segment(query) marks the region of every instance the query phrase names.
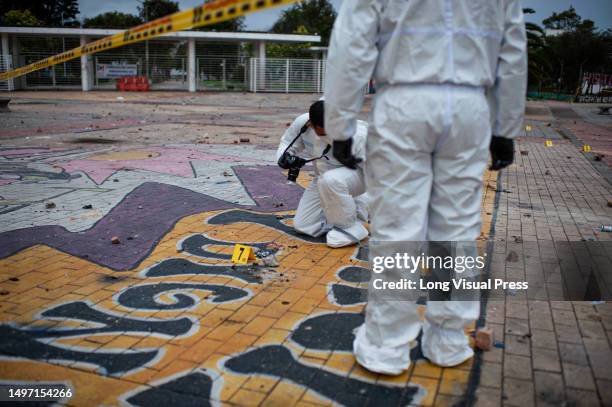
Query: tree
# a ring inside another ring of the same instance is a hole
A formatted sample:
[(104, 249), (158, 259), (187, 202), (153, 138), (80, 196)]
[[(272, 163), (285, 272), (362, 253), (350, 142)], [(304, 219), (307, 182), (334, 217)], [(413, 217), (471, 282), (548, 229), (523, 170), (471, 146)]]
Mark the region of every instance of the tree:
[(84, 20), (83, 27), (88, 28), (104, 28), (127, 29), (140, 24), (143, 22), (140, 17), (130, 14), (114, 11), (100, 14), (92, 18), (87, 18)]
[(41, 26), (62, 27), (67, 27), (80, 26), (76, 17), (79, 13), (78, 0), (2, 0), (0, 3), (0, 15), (4, 16), (7, 12), (16, 10), (23, 11), (27, 10), (39, 21)]
[(11, 10), (4, 14), (3, 24), (7, 26), (29, 26), (31, 27), (40, 25), (40, 23), (36, 17), (28, 10)]
[(575, 29), (581, 22), (582, 18), (577, 14), (574, 7), (570, 5), (570, 8), (559, 13), (554, 12), (551, 16), (543, 20), (542, 22), (546, 28), (566, 31)]
[(139, 15), (142, 20), (146, 22), (154, 20), (168, 15), (179, 11), (178, 3), (170, 0), (144, 0), (138, 8)]
[[(529, 22), (525, 22), (527, 38), (528, 62), (528, 83), (530, 88), (536, 87), (539, 91), (550, 67), (550, 65), (545, 55), (546, 42), (544, 29), (537, 24)], [(535, 10), (528, 8), (523, 8), (523, 14), (534, 14)]]
[(611, 37), (605, 32), (598, 32), (592, 20), (584, 19), (575, 12), (574, 7), (559, 13), (554, 13), (542, 22), (546, 27), (564, 31), (558, 35), (545, 37), (546, 47), (544, 51), (544, 57), (550, 62), (550, 70), (547, 74), (548, 87), (561, 92), (574, 93), (580, 84), (582, 72), (609, 72), (612, 68), (612, 59), (609, 51), (612, 46)]
[(295, 4), (289, 9), (284, 11), (279, 18), (274, 24), (271, 31), (275, 33), (295, 33), (301, 30), (305, 33), (320, 35), (322, 45), (328, 45), (336, 14), (331, 3), (327, 0), (312, 0), (299, 2)]
[(202, 31), (225, 32), (234, 32), (243, 31), (245, 27), (244, 17), (241, 17), (225, 21), (218, 23), (201, 27), (196, 28), (195, 30)]

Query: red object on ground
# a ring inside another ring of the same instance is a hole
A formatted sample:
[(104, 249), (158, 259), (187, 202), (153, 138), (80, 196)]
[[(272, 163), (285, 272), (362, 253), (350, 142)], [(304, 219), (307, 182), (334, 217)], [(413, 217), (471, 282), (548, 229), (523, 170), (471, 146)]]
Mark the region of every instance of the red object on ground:
[(133, 77), (124, 77), (117, 79), (116, 86), (117, 90), (124, 91), (150, 91), (150, 84), (145, 76), (135, 76)]

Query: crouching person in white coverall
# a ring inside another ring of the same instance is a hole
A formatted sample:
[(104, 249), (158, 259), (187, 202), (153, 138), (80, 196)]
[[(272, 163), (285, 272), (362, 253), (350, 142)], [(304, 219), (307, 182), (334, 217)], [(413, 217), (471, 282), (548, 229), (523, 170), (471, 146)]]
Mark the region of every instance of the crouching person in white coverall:
[[(356, 117), (362, 106), (364, 87), (372, 75), (378, 86), (370, 117), (367, 147), (366, 185), (370, 203), (370, 257), (374, 242), (475, 241), (481, 229), (480, 208), (483, 175), (490, 150), (492, 158), (491, 169), (498, 170), (512, 163), (514, 154), (513, 140), (522, 126), (526, 85), (526, 39), (522, 10), (518, 0), (344, 0), (334, 25), (327, 64), (325, 93), (326, 129), (333, 142), (335, 157), (351, 168), (359, 161), (351, 153), (352, 139), (356, 133)], [(370, 297), (364, 323), (357, 331), (353, 347), (357, 361), (367, 369), (386, 374), (399, 374), (410, 366), (409, 347), (423, 328), (422, 347), (424, 355), (434, 363), (443, 366), (457, 365), (474, 356), (463, 328), (479, 316), (479, 301), (428, 301), (424, 324), (420, 321), (416, 303), (409, 301), (373, 301)]]
[[(299, 203), (294, 219), (294, 227), (298, 232), (315, 237), (326, 235), (327, 245), (336, 248), (354, 244), (367, 237), (368, 232), (361, 222), (367, 220), (367, 198), (365, 192), (364, 176), (362, 167), (351, 169), (345, 167), (333, 157), (331, 146), (324, 127), (324, 101), (317, 101), (310, 108), (309, 112), (297, 117), (282, 137), (276, 156), (279, 166), (285, 169), (299, 168), (310, 161), (314, 166), (315, 177), (305, 191)], [(367, 131), (367, 123), (358, 120), (356, 131), (354, 135), (355, 145), (354, 153), (363, 158)]]

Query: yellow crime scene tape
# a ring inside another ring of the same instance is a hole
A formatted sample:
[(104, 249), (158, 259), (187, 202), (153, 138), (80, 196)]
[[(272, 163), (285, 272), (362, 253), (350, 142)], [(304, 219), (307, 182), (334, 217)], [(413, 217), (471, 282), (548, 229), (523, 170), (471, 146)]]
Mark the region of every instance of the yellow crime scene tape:
[(123, 32), (97, 40), (87, 44), (38, 61), (28, 65), (9, 71), (0, 74), (0, 80), (5, 80), (21, 76), (34, 71), (42, 69), (74, 59), (84, 55), (89, 55), (130, 44), (148, 40), (169, 33), (213, 24), (239, 17), (254, 12), (277, 6), (293, 3), (298, 0), (217, 0), (193, 8), (178, 12), (132, 28)]

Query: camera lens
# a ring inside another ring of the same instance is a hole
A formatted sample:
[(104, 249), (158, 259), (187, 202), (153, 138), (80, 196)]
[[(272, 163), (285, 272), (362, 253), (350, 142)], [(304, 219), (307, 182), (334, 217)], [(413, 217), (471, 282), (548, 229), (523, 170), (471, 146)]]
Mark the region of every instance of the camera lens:
[(298, 168), (291, 168), (288, 170), (288, 174), (287, 179), (292, 182), (296, 182), (297, 179), (299, 175), (300, 169)]

